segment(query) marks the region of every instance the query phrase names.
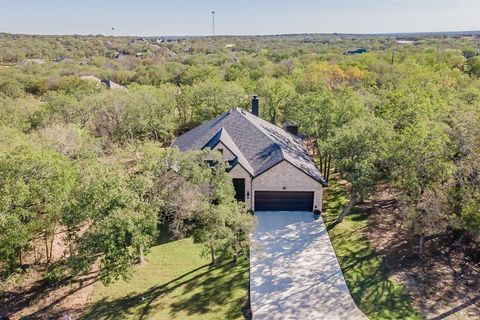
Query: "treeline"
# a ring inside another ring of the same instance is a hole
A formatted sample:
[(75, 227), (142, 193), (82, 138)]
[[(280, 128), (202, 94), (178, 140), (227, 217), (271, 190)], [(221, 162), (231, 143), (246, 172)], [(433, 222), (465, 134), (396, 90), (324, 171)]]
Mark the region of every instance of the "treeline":
[[(358, 202), (369, 196), (377, 184), (386, 183), (400, 192), (405, 210), (405, 224), (419, 242), (421, 255), (424, 241), (454, 230), (477, 242), (480, 234), (480, 87), (478, 58), (473, 37), (421, 38), (413, 45), (400, 45), (391, 37), (326, 39), (322, 41), (294, 41), (287, 38), (203, 38), (156, 45), (127, 38), (103, 37), (38, 37), (3, 35), (0, 55), (5, 63), (9, 50), (26, 51), (13, 58), (44, 59), (0, 68), (0, 264), (7, 274), (26, 264), (25, 260), (40, 243), (45, 247), (44, 263), (53, 264), (51, 274), (84, 273), (100, 258), (102, 279), (107, 282), (128, 275), (165, 226), (178, 237), (191, 236), (203, 244), (214, 262), (218, 255), (237, 257), (248, 247), (248, 234), (254, 226), (253, 217), (233, 201), (233, 192), (221, 160), (213, 169), (205, 165), (202, 153), (181, 154), (166, 148), (175, 136), (233, 107), (249, 108), (250, 95), (259, 95), (261, 117), (278, 125), (287, 120), (298, 121), (302, 131), (315, 146), (315, 157), (326, 178), (335, 170), (350, 183), (350, 200), (339, 220)], [(52, 239), (59, 230), (66, 233), (67, 251), (61, 263), (51, 261)], [(86, 74), (123, 84), (124, 89), (107, 90), (102, 84), (80, 78)], [(369, 52), (362, 55), (343, 55), (344, 50), (365, 46)], [(70, 61), (52, 62), (55, 57), (63, 50), (69, 51)], [(111, 56), (105, 46), (116, 53)]]

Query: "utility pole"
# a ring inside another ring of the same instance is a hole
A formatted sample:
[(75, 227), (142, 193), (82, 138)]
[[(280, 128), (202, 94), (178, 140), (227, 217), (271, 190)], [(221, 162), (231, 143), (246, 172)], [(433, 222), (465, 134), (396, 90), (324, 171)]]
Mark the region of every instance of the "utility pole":
[(212, 36), (215, 36), (215, 11), (211, 11), (212, 17)]

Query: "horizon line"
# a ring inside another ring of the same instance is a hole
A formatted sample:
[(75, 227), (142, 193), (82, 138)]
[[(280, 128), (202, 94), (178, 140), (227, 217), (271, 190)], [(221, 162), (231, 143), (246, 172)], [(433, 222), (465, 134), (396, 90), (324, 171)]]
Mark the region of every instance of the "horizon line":
[(406, 32), (402, 31), (396, 32), (384, 32), (362, 33), (336, 32), (316, 32), (294, 33), (249, 34), (228, 34), (206, 35), (150, 35), (114, 34), (107, 34), (99, 33), (95, 34), (91, 33), (57, 33), (59, 34), (51, 33), (17, 33), (5, 31), (0, 31), (0, 34), (22, 35), (39, 36), (94, 36), (117, 37), (143, 37), (148, 38), (157, 37), (188, 38), (209, 38), (232, 37), (250, 37), (273, 36), (285, 36), (308, 35), (354, 35), (365, 36), (372, 35), (370, 36), (407, 35), (438, 34), (446, 34), (450, 33), (463, 34), (475, 34), (480, 33), (480, 29), (478, 30), (455, 30), (433, 31), (414, 31)]

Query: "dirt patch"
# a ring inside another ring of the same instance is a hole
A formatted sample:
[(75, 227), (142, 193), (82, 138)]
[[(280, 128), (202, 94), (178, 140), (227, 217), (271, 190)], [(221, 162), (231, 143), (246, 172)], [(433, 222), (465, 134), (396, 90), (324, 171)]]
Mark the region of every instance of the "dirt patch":
[(96, 273), (92, 272), (87, 275), (65, 280), (57, 287), (50, 286), (43, 280), (44, 270), (32, 268), (22, 275), (17, 283), (11, 283), (5, 291), (1, 300), (0, 313), (9, 317), (13, 320), (18, 319), (62, 319), (64, 315), (69, 315), (74, 319), (78, 319), (80, 314), (84, 311), (96, 281)]
[[(64, 315), (70, 315), (72, 319), (78, 319), (85, 309), (97, 278), (98, 269), (95, 265), (89, 274), (65, 279), (56, 286), (50, 285), (44, 278), (47, 268), (45, 264), (45, 250), (41, 243), (36, 243), (35, 248), (32, 252), (25, 256), (24, 262), (27, 267), (26, 271), (18, 274), (10, 278), (7, 283), (0, 284), (0, 316), (8, 316), (11, 320), (20, 319), (63, 319)], [(57, 263), (64, 259), (66, 246), (64, 239), (65, 235), (61, 230), (54, 237), (52, 256), (53, 262)]]
[(441, 238), (432, 240), (426, 243), (426, 256), (423, 262), (417, 255), (418, 247), (416, 243), (409, 240), (408, 231), (403, 226), (403, 215), (398, 195), (381, 185), (376, 191), (372, 198), (360, 206), (368, 213), (369, 225), (364, 232), (366, 236), (378, 252), (383, 256), (385, 269), (398, 281), (404, 284), (411, 296), (413, 306), (428, 319), (480, 319), (480, 257), (469, 242), (452, 233), (448, 234)]

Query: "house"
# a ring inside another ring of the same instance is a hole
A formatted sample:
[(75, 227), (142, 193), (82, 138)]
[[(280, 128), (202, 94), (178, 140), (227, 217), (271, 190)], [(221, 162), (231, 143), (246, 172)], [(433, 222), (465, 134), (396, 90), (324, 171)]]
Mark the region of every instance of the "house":
[(23, 67), (29, 65), (41, 65), (45, 63), (45, 60), (43, 59), (27, 59), (17, 64), (18, 67)]
[(364, 48), (358, 48), (360, 49), (353, 50), (349, 50), (343, 53), (346, 55), (362, 54), (367, 52), (368, 51)]
[(91, 81), (96, 83), (100, 85), (105, 85), (106, 88), (110, 90), (111, 89), (122, 89), (122, 90), (126, 89), (125, 87), (118, 84), (108, 79), (101, 80), (101, 79), (95, 76), (91, 75), (87, 75), (85, 76), (84, 76), (79, 77), (83, 80)]
[(323, 187), (328, 185), (319, 171), (300, 138), (291, 132), (296, 132), (297, 128), (292, 128), (292, 122), (289, 122), (291, 133), (258, 117), (258, 100), (255, 96), (252, 100), (252, 113), (248, 112), (240, 108), (234, 108), (176, 138), (172, 145), (183, 152), (194, 150), (209, 149), (221, 152), (230, 165), (229, 172), (231, 174), (235, 191), (235, 196), (238, 201), (244, 201), (247, 208), (260, 211), (305, 211), (322, 210)]

